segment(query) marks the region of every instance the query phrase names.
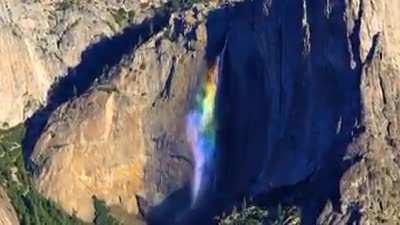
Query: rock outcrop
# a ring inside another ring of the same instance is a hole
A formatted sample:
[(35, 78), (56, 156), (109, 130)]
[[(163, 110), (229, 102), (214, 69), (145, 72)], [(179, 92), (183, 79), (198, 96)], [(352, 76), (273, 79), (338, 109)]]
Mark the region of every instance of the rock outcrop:
[(139, 215), (140, 211), (138, 199), (144, 204), (151, 206), (160, 203), (167, 195), (189, 183), (192, 169), (191, 157), (185, 139), (185, 117), (202, 74), (206, 72), (208, 64), (205, 59), (206, 32), (203, 13), (195, 14), (191, 10), (183, 16), (172, 15), (168, 26), (137, 47), (131, 54), (126, 56), (109, 74), (109, 80), (98, 84), (81, 96), (63, 104), (52, 114), (34, 149), (31, 159), (36, 166), (34, 180), (37, 189), (45, 196), (55, 201), (67, 211), (88, 222), (94, 218), (93, 195), (105, 201), (108, 206), (122, 210), (130, 214)]
[(10, 202), (6, 193), (3, 189), (4, 188), (0, 187), (0, 225), (18, 225), (19, 223), (16, 213), (13, 207)]
[(112, 36), (119, 32), (130, 23), (140, 22), (153, 15), (154, 11), (149, 7), (158, 7), (161, 2), (155, 1), (141, 3), (137, 1), (131, 1), (127, 3), (118, 3), (121, 1), (69, 1), (65, 0), (49, 1), (34, 1), (0, 0), (0, 54), (3, 59), (0, 65), (0, 100), (2, 107), (0, 114), (0, 128), (12, 127), (22, 122), (34, 113), (41, 105), (45, 105), (47, 94), (51, 85), (60, 77), (64, 76), (70, 67), (76, 66), (80, 62), (82, 52), (89, 46), (103, 38)]

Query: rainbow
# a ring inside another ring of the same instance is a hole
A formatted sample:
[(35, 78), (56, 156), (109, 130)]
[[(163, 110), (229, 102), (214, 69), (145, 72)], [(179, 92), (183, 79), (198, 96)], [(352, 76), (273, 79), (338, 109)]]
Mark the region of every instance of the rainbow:
[(212, 176), (212, 168), (214, 159), (215, 147), (215, 125), (214, 116), (215, 100), (217, 91), (219, 60), (217, 62), (212, 64), (208, 69), (204, 83), (203, 83), (201, 92), (196, 97), (196, 108), (190, 112), (187, 118), (187, 137), (192, 153), (194, 160), (194, 177), (192, 183), (192, 205), (194, 205), (202, 191), (202, 188), (208, 183)]

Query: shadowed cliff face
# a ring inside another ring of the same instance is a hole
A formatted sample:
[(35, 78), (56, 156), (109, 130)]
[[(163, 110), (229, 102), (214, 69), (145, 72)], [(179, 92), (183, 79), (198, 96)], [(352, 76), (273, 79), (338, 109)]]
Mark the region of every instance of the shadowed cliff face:
[[(230, 19), (231, 23), (226, 34), (227, 47), (218, 98), (217, 111), (219, 151), (219, 171), (217, 171), (217, 195), (235, 198), (248, 194), (253, 195), (266, 192), (271, 189), (298, 183), (313, 175), (317, 177), (322, 174), (340, 173), (341, 166), (339, 162), (354, 131), (360, 112), (360, 92), (359, 88), (360, 66), (357, 57), (352, 61), (352, 42), (348, 38), (344, 19), (345, 3), (337, 0), (328, 13), (326, 3), (315, 1), (259, 1), (237, 7)], [(337, 187), (339, 180), (332, 177), (332, 181), (318, 187), (332, 193), (331, 187)]]
[[(267, 205), (276, 200), (281, 202), (290, 201), (302, 208), (302, 224), (377, 224), (381, 215), (385, 215), (385, 221), (398, 223), (398, 206), (400, 191), (390, 191), (398, 185), (398, 137), (398, 114), (399, 88), (397, 75), (399, 66), (398, 53), (393, 52), (394, 47), (399, 45), (399, 39), (388, 34), (400, 29), (386, 14), (394, 11), (389, 3), (370, 0), (349, 2), (344, 0), (328, 1), (260, 1), (238, 4), (234, 7), (218, 11), (214, 17), (224, 18), (225, 24), (209, 22), (210, 38), (209, 47), (220, 53), (221, 43), (225, 43), (224, 60), (217, 100), (217, 160), (216, 183), (209, 201), (219, 203), (222, 208), (243, 197), (250, 195), (263, 205)], [(392, 194), (379, 194), (376, 190), (384, 190)], [(385, 205), (387, 210), (379, 210), (379, 205)], [(378, 17), (385, 22), (374, 24)], [(211, 51), (210, 57), (219, 54)], [(382, 177), (370, 179), (374, 176)]]

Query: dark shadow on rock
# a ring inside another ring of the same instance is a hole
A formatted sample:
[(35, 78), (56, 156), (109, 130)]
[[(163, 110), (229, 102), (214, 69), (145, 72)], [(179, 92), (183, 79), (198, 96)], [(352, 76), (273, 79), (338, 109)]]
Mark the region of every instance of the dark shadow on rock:
[(216, 216), (220, 215), (225, 211), (230, 209), (236, 204), (230, 199), (224, 199), (216, 195), (211, 191), (205, 195), (205, 198), (199, 200), (193, 206), (191, 203), (190, 189), (188, 186), (173, 193), (169, 196), (160, 204), (152, 208), (146, 218), (147, 223), (150, 225), (211, 225), (216, 224)]
[[(357, 21), (349, 42), (345, 18), (346, 4), (344, 0), (336, 1), (328, 17), (326, 11), (328, 2), (307, 0), (305, 5), (300, 1), (274, 1), (256, 0), (225, 9), (225, 14), (218, 14), (213, 16), (225, 21), (209, 21), (209, 42), (207, 55), (211, 61), (221, 52), (222, 46), (226, 43), (222, 73), (220, 77), (216, 109), (217, 131), (217, 177), (212, 199), (230, 199), (229, 204), (237, 201), (246, 196), (255, 194), (255, 201), (262, 205), (267, 205), (274, 199), (297, 205), (302, 209), (304, 225), (315, 225), (318, 217), (327, 201), (331, 201), (336, 211), (340, 208), (340, 180), (347, 169), (356, 162), (358, 158), (344, 159), (349, 145), (364, 129), (358, 126), (361, 113), (360, 81), (362, 66), (359, 54), (359, 25)], [(307, 15), (307, 27), (303, 24), (305, 10)]]
[(193, 206), (191, 200), (191, 190), (189, 186), (183, 188), (176, 191), (171, 194), (160, 204), (150, 209), (148, 215), (145, 215), (146, 220), (149, 225), (211, 225), (216, 223), (215, 217), (235, 204), (229, 199), (223, 199), (217, 196), (211, 191), (202, 199), (199, 199)]
[(191, 191), (189, 185), (178, 190), (171, 194), (160, 204), (150, 209), (149, 214), (144, 216), (146, 220), (149, 225), (170, 225), (175, 223), (179, 218), (181, 216), (190, 208), (191, 201), (191, 197), (190, 195)]
[[(307, 10), (312, 13), (311, 17), (310, 26), (315, 29), (311, 31), (311, 40), (315, 39), (316, 44), (311, 50), (311, 60), (316, 67), (315, 71), (320, 73), (320, 82), (315, 84), (323, 84), (320, 88), (328, 87), (331, 93), (329, 97), (334, 104), (327, 109), (332, 111), (336, 119), (336, 123), (339, 127), (333, 137), (332, 142), (323, 156), (313, 177), (307, 184), (304, 189), (298, 189), (296, 195), (301, 199), (299, 202), (303, 210), (303, 225), (314, 225), (328, 200), (332, 203), (334, 212), (340, 212), (340, 181), (345, 172), (353, 165), (361, 159), (357, 156), (352, 158), (344, 159), (349, 146), (360, 134), (364, 132), (364, 128), (358, 125), (361, 114), (361, 96), (360, 83), (362, 67), (359, 50), (360, 46), (359, 34), (360, 30), (360, 21), (357, 20), (354, 28), (350, 37), (350, 44), (347, 38), (347, 25), (344, 19), (346, 11), (346, 3), (344, 0), (336, 1), (335, 7), (333, 7), (329, 18), (325, 18), (323, 10), (326, 6), (322, 2), (314, 1), (309, 2)], [(322, 80), (324, 73), (334, 77), (334, 83), (329, 84)], [(329, 34), (329, 39), (319, 39), (317, 34)], [(360, 217), (353, 213), (350, 219), (355, 221)], [(329, 58), (324, 49), (332, 54)], [(361, 19), (361, 10), (358, 15)], [(326, 65), (321, 65), (321, 61)], [(323, 108), (320, 113), (324, 113)], [(304, 190), (302, 194), (299, 190)], [(354, 222), (348, 221), (349, 224)]]
[(136, 47), (148, 39), (156, 32), (158, 32), (168, 24), (170, 14), (162, 12), (151, 18), (146, 20), (141, 24), (132, 26), (125, 29), (122, 33), (110, 38), (103, 39), (87, 48), (81, 55), (81, 61), (76, 67), (69, 69), (67, 74), (54, 84), (48, 94), (47, 105), (40, 109), (30, 118), (24, 123), (27, 128), (27, 132), (23, 142), (24, 152), (24, 157), (28, 167), (35, 166), (30, 163), (29, 158), (40, 136), (46, 128), (46, 125), (51, 115), (58, 107), (74, 98), (78, 97), (85, 93), (98, 79), (107, 79), (107, 76), (112, 67), (118, 64), (125, 55), (130, 55)]

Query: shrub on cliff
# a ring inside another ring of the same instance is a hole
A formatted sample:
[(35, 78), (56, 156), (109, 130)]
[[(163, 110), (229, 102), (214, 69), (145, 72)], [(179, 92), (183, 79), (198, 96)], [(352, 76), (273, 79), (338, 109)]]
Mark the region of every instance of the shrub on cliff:
[(218, 225), (261, 225), (263, 224), (263, 220), (268, 216), (268, 212), (265, 210), (256, 206), (252, 205), (248, 205), (246, 201), (243, 201), (243, 203), (240, 209), (239, 209), (235, 207), (231, 213), (231, 214), (227, 215), (223, 214), (221, 217), (217, 217)]
[(254, 205), (250, 205), (244, 200), (240, 209), (235, 207), (232, 212), (228, 215), (224, 214), (220, 217), (216, 218), (219, 225), (261, 225), (265, 224), (272, 225), (301, 225), (301, 217), (298, 208), (291, 206), (287, 207), (283, 207), (279, 205), (275, 207), (271, 207), (269, 211)]
[(109, 215), (109, 211), (105, 204), (105, 202), (96, 198), (97, 197), (93, 197), (95, 211), (95, 215), (94, 224), (97, 225), (119, 225), (120, 223), (111, 216)]

